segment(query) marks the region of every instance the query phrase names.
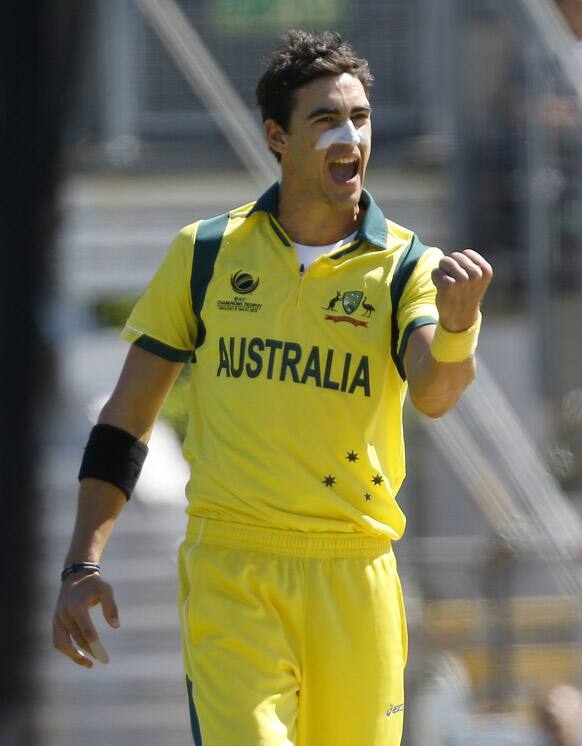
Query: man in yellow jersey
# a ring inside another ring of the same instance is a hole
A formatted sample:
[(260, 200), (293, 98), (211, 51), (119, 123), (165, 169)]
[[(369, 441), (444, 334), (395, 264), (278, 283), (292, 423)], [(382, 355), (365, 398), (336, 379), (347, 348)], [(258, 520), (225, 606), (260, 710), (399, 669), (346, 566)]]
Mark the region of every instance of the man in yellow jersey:
[(417, 410), (436, 418), (450, 409), (473, 378), (481, 301), (492, 275), (491, 266), (473, 250), (448, 255), (423, 245), (413, 232), (386, 219), (363, 185), (371, 144), (370, 74), (367, 63), (333, 32), (316, 36), (296, 30), (273, 56), (257, 88), (267, 143), (281, 164), (281, 180), (254, 202), (182, 229), (122, 332), (131, 345), (119, 382), (90, 437), (83, 459), (77, 523), (63, 572), (63, 584), (54, 619), (54, 646), (81, 666), (92, 667), (91, 656), (105, 657), (87, 610), (99, 602), (111, 626), (119, 625), (112, 590), (101, 577), (98, 563), (114, 522), (131, 492), (147, 449), (145, 444), (162, 401), (185, 361), (193, 359), (189, 426), (183, 450), (192, 467), (187, 496), (188, 527), (179, 558), (182, 640), (193, 737), (196, 746), (395, 746), (400, 743), (404, 712), (403, 671), (408, 650), (401, 592), (391, 543), (402, 536), (405, 520), (395, 498), (405, 473), (401, 407), (408, 388)]

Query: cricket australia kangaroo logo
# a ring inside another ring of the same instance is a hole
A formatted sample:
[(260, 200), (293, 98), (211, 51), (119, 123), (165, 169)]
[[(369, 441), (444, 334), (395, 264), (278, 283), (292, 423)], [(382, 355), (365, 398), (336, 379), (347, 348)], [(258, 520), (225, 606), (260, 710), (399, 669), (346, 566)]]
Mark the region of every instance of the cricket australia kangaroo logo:
[[(360, 308), (364, 310), (357, 315), (370, 318), (372, 314), (376, 310), (372, 304), (368, 303), (367, 298), (362, 291), (351, 290), (342, 293), (338, 290), (333, 298), (330, 299), (327, 306), (323, 307), (323, 310), (335, 312), (326, 314), (325, 319), (336, 323), (341, 322), (346, 322), (351, 324), (356, 327), (360, 326), (367, 327), (368, 323), (360, 319), (353, 318), (353, 314)], [(341, 301), (341, 307), (346, 315), (336, 315), (336, 307)]]

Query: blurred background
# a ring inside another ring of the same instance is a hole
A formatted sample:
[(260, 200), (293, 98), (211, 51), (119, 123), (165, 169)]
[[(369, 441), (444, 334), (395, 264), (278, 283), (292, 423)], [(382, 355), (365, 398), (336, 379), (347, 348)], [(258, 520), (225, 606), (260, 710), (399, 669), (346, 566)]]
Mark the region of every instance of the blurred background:
[(396, 549), (407, 602), (410, 638), (405, 746), (579, 744), (582, 731), (582, 604), (580, 564), (582, 551), (582, 2), (575, 0), (184, 0), (86, 0), (4, 4), (2, 11), (0, 124), (3, 136), (1, 317), (3, 346), (0, 487), (5, 529), (0, 550), (2, 613), (0, 696), (0, 744), (24, 746), (185, 746), (190, 743), (176, 612), (175, 558), (184, 525), (185, 468), (179, 453), (187, 370), (166, 402), (138, 491), (117, 525), (103, 562), (120, 606), (122, 629), (112, 632), (96, 619), (112, 663), (87, 672), (52, 650), (50, 620), (74, 517), (77, 472), (89, 428), (114, 384), (126, 351), (118, 330), (180, 227), (252, 200), (277, 176), (276, 165), (263, 146), (253, 90), (268, 55), (288, 27), (338, 30), (370, 63), (374, 76), (373, 153), (366, 182), (388, 217), (415, 230), (424, 242), (450, 251), (471, 246), (491, 260), (496, 274), (484, 307), (478, 378), (455, 411), (433, 423), (407, 409), (408, 478), (398, 500), (409, 517), (407, 533)]

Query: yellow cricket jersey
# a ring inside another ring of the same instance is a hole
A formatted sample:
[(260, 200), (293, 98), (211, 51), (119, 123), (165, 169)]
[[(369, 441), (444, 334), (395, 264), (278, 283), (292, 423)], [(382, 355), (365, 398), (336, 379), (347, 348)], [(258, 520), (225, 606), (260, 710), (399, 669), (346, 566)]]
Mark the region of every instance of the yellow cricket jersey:
[(142, 298), (135, 307), (122, 334), (126, 340), (172, 361), (193, 359), (188, 428), (183, 450), (192, 470), (187, 489), (190, 515), (254, 525), (313, 532), (359, 532), (399, 539), (406, 521), (395, 499), (405, 473), (402, 409), (407, 387), (402, 363), (404, 348), (412, 330), (436, 322), (435, 292), (430, 273), (443, 255), (439, 249), (425, 247), (411, 231), (386, 219), (368, 192), (361, 194), (366, 216), (354, 241), (329, 255), (320, 257), (301, 275), (298, 270), (293, 243), (277, 221), (278, 187), (275, 183), (259, 200), (223, 215), (187, 226), (180, 232)]

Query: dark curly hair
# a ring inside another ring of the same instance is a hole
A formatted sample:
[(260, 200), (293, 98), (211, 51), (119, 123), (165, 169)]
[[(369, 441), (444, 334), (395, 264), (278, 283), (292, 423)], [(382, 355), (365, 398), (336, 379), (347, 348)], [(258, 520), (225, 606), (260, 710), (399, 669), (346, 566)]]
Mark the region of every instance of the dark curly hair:
[(274, 52), (264, 73), (258, 83), (256, 90), (257, 101), (261, 111), (263, 121), (273, 119), (287, 131), (294, 104), (294, 92), (302, 86), (320, 77), (340, 75), (347, 72), (360, 80), (367, 96), (372, 83), (373, 78), (366, 60), (357, 56), (349, 43), (343, 42), (339, 33), (327, 31), (317, 34), (295, 29), (288, 32), (285, 45)]

